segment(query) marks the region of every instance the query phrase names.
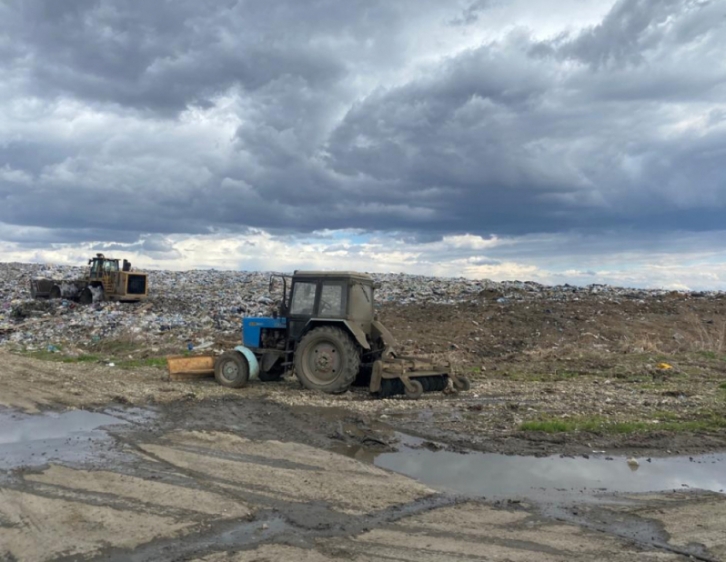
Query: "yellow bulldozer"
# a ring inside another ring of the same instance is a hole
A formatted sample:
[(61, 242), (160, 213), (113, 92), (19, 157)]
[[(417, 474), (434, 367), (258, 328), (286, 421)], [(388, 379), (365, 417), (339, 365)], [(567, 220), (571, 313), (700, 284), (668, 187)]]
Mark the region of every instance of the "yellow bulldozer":
[(88, 261), (88, 270), (82, 279), (61, 280), (42, 278), (35, 278), (31, 280), (30, 285), (31, 297), (36, 298), (62, 299), (73, 300), (85, 304), (107, 300), (111, 301), (134, 302), (145, 300), (148, 296), (148, 278), (146, 273), (132, 271), (130, 263), (125, 258), (121, 264), (119, 259), (108, 258), (99, 252), (95, 257)]

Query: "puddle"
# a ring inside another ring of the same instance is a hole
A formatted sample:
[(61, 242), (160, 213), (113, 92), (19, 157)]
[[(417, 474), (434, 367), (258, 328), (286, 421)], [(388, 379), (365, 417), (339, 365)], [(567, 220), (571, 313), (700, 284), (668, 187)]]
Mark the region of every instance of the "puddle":
[(400, 436), (403, 444), (399, 452), (379, 454), (374, 461), (374, 465), (410, 476), (434, 488), (473, 497), (549, 500), (560, 501), (569, 497), (580, 499), (610, 493), (630, 493), (696, 489), (724, 492), (726, 488), (726, 454), (720, 454), (686, 457), (654, 458), (649, 462), (645, 459), (638, 459), (639, 467), (629, 465), (625, 456), (606, 460), (604, 455), (594, 455), (589, 458), (529, 457), (476, 453), (463, 454), (417, 448), (423, 441), (409, 436)]
[[(78, 410), (60, 413), (49, 413), (34, 415), (0, 411), (0, 468), (5, 470), (22, 466), (38, 466), (52, 461), (81, 462), (104, 457), (104, 451), (110, 451), (114, 444), (113, 438), (99, 428), (130, 423), (118, 417), (100, 413)], [(132, 411), (129, 415), (132, 420), (135, 415)]]

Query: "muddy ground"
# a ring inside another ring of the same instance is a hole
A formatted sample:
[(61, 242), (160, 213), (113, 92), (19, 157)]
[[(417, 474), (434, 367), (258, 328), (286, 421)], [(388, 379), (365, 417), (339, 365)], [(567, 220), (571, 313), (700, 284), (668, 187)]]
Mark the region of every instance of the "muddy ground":
[(335, 397), (304, 391), (292, 376), (275, 383), (254, 383), (242, 390), (226, 390), (210, 380), (171, 383), (162, 368), (137, 365), (149, 358), (181, 351), (179, 342), (154, 340), (153, 347), (116, 341), (85, 344), (50, 355), (6, 347), (0, 354), (0, 437), (17, 426), (20, 442), (33, 439), (19, 427), (28, 416), (56, 415), (76, 408), (108, 413), (128, 422), (109, 429), (104, 441), (89, 433), (88, 448), (75, 453), (87, 436), (82, 433), (48, 443), (46, 451), (16, 452), (23, 460), (0, 470), (0, 560), (202, 560), (206, 561), (467, 560), (726, 560), (726, 502), (723, 494), (679, 488), (650, 494), (601, 493), (598, 497), (579, 492), (561, 501), (458, 495), (376, 466), (378, 456), (402, 449), (403, 434), (422, 437), (417, 446), (472, 455), (474, 450), (522, 455), (613, 456), (619, 462), (632, 455), (645, 465), (646, 458), (726, 450), (726, 350), (724, 346), (724, 300), (677, 295), (658, 300), (613, 302), (593, 298), (570, 302), (497, 301), (497, 295), (484, 295), (480, 301), (457, 306), (383, 307), (381, 317), (409, 352), (428, 351), (447, 358), (474, 381), (469, 393), (428, 394), (420, 401), (372, 398), (361, 388)]
[[(187, 403), (173, 401), (141, 410), (116, 405), (105, 411), (128, 423), (109, 427), (106, 442), (88, 436), (88, 454), (63, 459), (60, 440), (48, 441), (42, 458), (27, 456), (27, 464), (0, 471), (0, 559), (12, 561), (61, 560), (147, 561), (176, 560), (233, 561), (438, 560), (723, 560), (726, 555), (726, 502), (723, 495), (683, 490), (654, 494), (605, 495), (544, 503), (519, 499), (468, 497), (435, 490), (425, 484), (382, 469), (369, 462), (337, 453), (344, 435), (356, 433), (356, 419), (342, 410), (295, 407), (247, 398), (220, 397)], [(368, 442), (371, 458), (388, 445), (375, 440)], [(86, 440), (86, 434), (69, 434), (63, 443)], [(384, 439), (392, 434), (378, 427), (375, 436)]]

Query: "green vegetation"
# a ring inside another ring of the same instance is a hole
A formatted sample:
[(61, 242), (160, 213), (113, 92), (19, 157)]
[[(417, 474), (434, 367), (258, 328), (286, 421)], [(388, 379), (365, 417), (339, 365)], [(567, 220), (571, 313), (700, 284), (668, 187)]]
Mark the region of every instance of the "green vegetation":
[(133, 369), (143, 367), (147, 367), (166, 368), (166, 358), (153, 357), (152, 358), (133, 360), (122, 360), (115, 363), (118, 367), (124, 369)]
[(713, 431), (726, 429), (726, 419), (724, 415), (712, 412), (704, 412), (696, 418), (685, 420), (679, 420), (676, 414), (669, 412), (658, 412), (652, 417), (660, 423), (654, 423), (642, 420), (613, 422), (601, 417), (587, 417), (567, 419), (545, 419), (523, 422), (518, 429), (522, 431), (539, 431), (549, 433), (557, 433), (582, 431), (596, 433), (608, 433), (625, 434), (652, 431), (693, 432)]
[(75, 357), (62, 357), (61, 361), (65, 363), (77, 363), (92, 362), (96, 362), (101, 361), (99, 357), (95, 355), (84, 355), (86, 354)]
[(719, 384), (719, 388), (723, 390), (726, 390), (726, 382)]

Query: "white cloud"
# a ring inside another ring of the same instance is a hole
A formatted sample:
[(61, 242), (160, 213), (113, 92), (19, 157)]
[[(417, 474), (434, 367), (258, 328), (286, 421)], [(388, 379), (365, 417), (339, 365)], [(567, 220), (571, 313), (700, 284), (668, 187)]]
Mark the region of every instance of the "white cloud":
[[(359, 241), (357, 233), (348, 231), (316, 233), (305, 239), (288, 236), (276, 236), (261, 230), (253, 230), (245, 234), (170, 235), (165, 237), (145, 236), (137, 242), (124, 244), (86, 243), (71, 245), (53, 244), (44, 249), (26, 248), (20, 243), (5, 244), (0, 251), (0, 261), (45, 262), (80, 266), (97, 250), (111, 256), (129, 259), (138, 268), (181, 270), (199, 269), (292, 271), (296, 269), (346, 269), (384, 273), (400, 273), (478, 279), (536, 281), (545, 284), (587, 285), (597, 283), (636, 287), (681, 289), (722, 290), (726, 285), (726, 262), (723, 249), (713, 247), (697, 252), (691, 245), (699, 241), (693, 238), (670, 254), (633, 251), (622, 253), (603, 248), (589, 258), (574, 260), (586, 267), (576, 268), (566, 267), (570, 258), (565, 251), (559, 260), (537, 254), (541, 241), (526, 237), (489, 240), (473, 235), (446, 238), (432, 242), (411, 242), (394, 235), (379, 235), (366, 241)], [(566, 236), (559, 235), (546, 243), (576, 246), (581, 242), (576, 235)], [(498, 254), (504, 248), (506, 255)]]

